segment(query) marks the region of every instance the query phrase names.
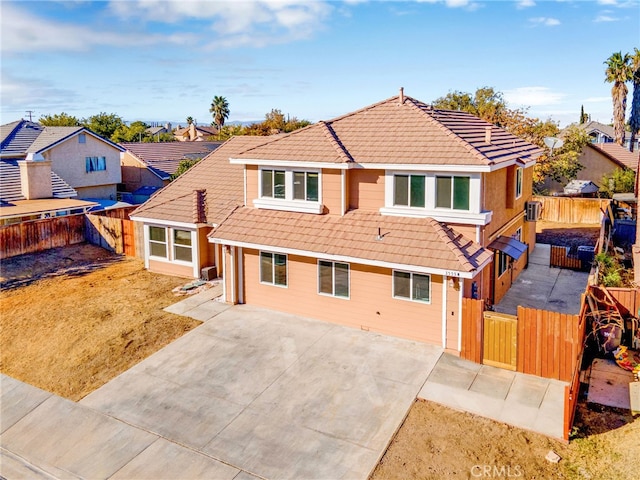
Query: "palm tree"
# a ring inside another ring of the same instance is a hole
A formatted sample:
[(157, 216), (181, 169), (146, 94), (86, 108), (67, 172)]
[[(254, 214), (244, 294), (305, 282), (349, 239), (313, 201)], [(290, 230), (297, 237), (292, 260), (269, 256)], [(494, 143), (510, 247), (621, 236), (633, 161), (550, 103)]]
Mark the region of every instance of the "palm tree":
[(211, 106), (209, 110), (213, 117), (213, 122), (219, 130), (224, 126), (225, 121), (229, 116), (229, 106), (228, 102), (226, 98), (221, 96), (214, 96)]
[(190, 125), (193, 123), (194, 123), (193, 117), (189, 116), (186, 119), (187, 124)]
[(629, 122), (631, 133), (629, 150), (633, 152), (637, 133), (640, 131), (640, 51), (638, 48), (634, 48), (634, 52), (631, 57), (632, 69), (632, 73), (633, 91), (631, 111)]
[(622, 55), (621, 52), (614, 53), (604, 62), (607, 66), (605, 73), (605, 81), (613, 84), (611, 91), (613, 104), (613, 119), (615, 142), (621, 145), (624, 143), (625, 131), (624, 127), (625, 125), (626, 105), (628, 90), (625, 82), (631, 80), (632, 76), (632, 72), (630, 64), (630, 58), (628, 54)]

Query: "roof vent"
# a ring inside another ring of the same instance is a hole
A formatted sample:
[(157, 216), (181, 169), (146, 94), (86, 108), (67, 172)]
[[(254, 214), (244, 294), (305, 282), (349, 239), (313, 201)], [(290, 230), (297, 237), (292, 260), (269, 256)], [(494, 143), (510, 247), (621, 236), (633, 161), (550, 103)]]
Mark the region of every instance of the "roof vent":
[(490, 126), (486, 126), (485, 129), (485, 143), (489, 144), (491, 143), (491, 139), (492, 127)]
[(399, 96), (400, 103), (401, 105), (404, 104), (405, 99), (404, 94), (404, 88), (400, 86), (399, 93), (400, 91)]

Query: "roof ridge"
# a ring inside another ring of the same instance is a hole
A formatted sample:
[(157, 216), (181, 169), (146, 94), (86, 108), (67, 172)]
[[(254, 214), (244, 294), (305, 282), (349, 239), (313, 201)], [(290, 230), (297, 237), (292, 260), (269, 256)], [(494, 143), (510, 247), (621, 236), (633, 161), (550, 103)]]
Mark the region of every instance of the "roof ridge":
[[(384, 104), (389, 102), (401, 98), (397, 95), (386, 99), (361, 108), (355, 111), (347, 113), (331, 119), (324, 122), (329, 124), (352, 116), (377, 107)], [(412, 98), (405, 95), (404, 97), (405, 99)]]
[(322, 120), (318, 122), (319, 127), (324, 127), (323, 132), (325, 136), (338, 153), (338, 155), (344, 159), (346, 163), (353, 163), (354, 159), (346, 149), (335, 132), (331, 126)]
[[(195, 189), (194, 189), (188, 193), (174, 197), (168, 198), (167, 200), (161, 201), (153, 205), (152, 207), (155, 208), (158, 206), (166, 204), (182, 198), (190, 197)], [(141, 204), (135, 211), (135, 215), (133, 216), (136, 216), (140, 213), (145, 211), (146, 210), (144, 206), (146, 204)], [(160, 189), (159, 193), (163, 190), (161, 189)]]
[[(437, 235), (442, 239), (444, 243), (458, 259), (463, 267), (467, 268), (468, 271), (476, 269), (456, 242), (456, 238), (452, 238), (451, 234), (454, 233), (453, 229), (445, 224), (439, 222), (431, 218), (429, 218)], [(459, 234), (462, 238), (466, 239), (463, 234)]]
[[(489, 163), (490, 164), (495, 163), (480, 152), (468, 142), (462, 138), (439, 120), (430, 115), (425, 109), (421, 108), (418, 104), (419, 103), (429, 110), (434, 111), (448, 111), (443, 109), (436, 109), (413, 98), (405, 96), (405, 103), (409, 102), (410, 105), (421, 113), (439, 128), (445, 132), (449, 136), (453, 138), (466, 149), (481, 160)], [(485, 121), (474, 115), (468, 114), (486, 123), (493, 128), (495, 125)]]

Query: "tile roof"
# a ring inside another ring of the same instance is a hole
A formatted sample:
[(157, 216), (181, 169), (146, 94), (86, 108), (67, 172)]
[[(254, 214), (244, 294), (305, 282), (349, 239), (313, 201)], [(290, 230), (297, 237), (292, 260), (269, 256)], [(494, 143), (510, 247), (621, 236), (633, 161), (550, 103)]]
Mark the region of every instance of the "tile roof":
[(595, 121), (589, 121), (589, 122), (582, 124), (577, 125), (588, 133), (590, 133), (596, 130), (608, 136), (609, 138), (614, 139), (615, 135), (614, 129), (612, 126), (608, 125)]
[(24, 120), (17, 121), (0, 126), (0, 133), (2, 140), (0, 146), (0, 153), (3, 158), (23, 158), (31, 146), (43, 132), (45, 127), (37, 123)]
[(0, 204), (0, 218), (5, 218), (25, 216), (66, 210), (73, 209), (87, 209), (100, 205), (94, 202), (74, 199), (37, 199), (35, 200), (20, 200), (13, 202)]
[(33, 143), (29, 146), (28, 151), (29, 152), (37, 153), (47, 149), (65, 139), (83, 130), (87, 130), (83, 127), (51, 127), (47, 126)]
[[(0, 159), (0, 200), (6, 202), (20, 200), (25, 200), (21, 190), (21, 182), (20, 169), (16, 160), (10, 160)], [(54, 198), (68, 198), (77, 196), (77, 192), (56, 174), (51, 172), (52, 189)]]
[(222, 142), (177, 142), (120, 143), (120, 145), (136, 157), (155, 174), (162, 179), (168, 179), (171, 174), (175, 173), (181, 161), (187, 159), (203, 158), (220, 146)]
[(205, 200), (206, 223), (220, 224), (233, 209), (244, 202), (244, 167), (240, 165), (233, 165), (229, 163), (229, 157), (252, 146), (258, 145), (270, 141), (268, 137), (244, 136), (232, 137), (197, 164), (154, 195), (131, 214), (133, 216), (166, 221), (192, 223), (193, 205), (193, 190), (206, 189)]
[[(317, 123), (291, 133), (259, 147), (250, 148), (235, 157), (246, 161), (257, 160), (273, 160), (342, 163), (391, 164), (458, 165), (490, 166), (517, 160), (527, 161), (536, 159), (542, 152), (538, 147), (498, 127), (465, 112), (434, 109), (430, 106), (412, 98), (397, 96), (329, 121)], [(490, 129), (490, 143), (486, 142), (487, 129)]]
[(235, 210), (222, 224), (209, 234), (210, 238), (292, 250), (308, 251), (320, 256), (337, 256), (352, 257), (365, 260), (464, 272), (472, 272), (492, 257), (492, 253), (443, 224), (429, 218), (414, 218), (394, 216), (384, 216), (378, 213), (356, 210), (348, 212), (344, 216), (328, 215), (315, 215), (242, 207)]
[(639, 151), (632, 152), (616, 143), (612, 142), (608, 142), (604, 143), (591, 143), (587, 145), (602, 153), (622, 166), (629, 168), (635, 171), (638, 167), (638, 164), (640, 153)]

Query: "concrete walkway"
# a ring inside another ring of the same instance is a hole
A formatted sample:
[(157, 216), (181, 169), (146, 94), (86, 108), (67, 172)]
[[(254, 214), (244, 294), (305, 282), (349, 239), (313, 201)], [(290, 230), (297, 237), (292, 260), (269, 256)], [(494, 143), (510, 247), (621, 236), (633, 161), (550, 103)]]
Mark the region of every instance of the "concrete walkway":
[(563, 383), (479, 365), (445, 354), (438, 347), (243, 305), (233, 307), (211, 300), (215, 292), (204, 291), (168, 308), (207, 321), (78, 402), (74, 403), (2, 375), (0, 379), (0, 475), (5, 478), (72, 478), (201, 479), (368, 478), (417, 397), (556, 437), (562, 437)]
[(495, 311), (515, 315), (518, 305), (525, 307), (547, 310), (570, 314), (579, 314), (581, 294), (585, 291), (589, 273), (550, 267), (550, 244), (536, 244), (535, 248), (530, 257), (528, 268), (523, 270), (501, 301), (494, 306)]
[(564, 410), (564, 389), (567, 383), (555, 380), (538, 377), (478, 364), (447, 354), (443, 354), (429, 376), (418, 396), (423, 399), (433, 401), (454, 409), (471, 413), (559, 439), (563, 438)]

